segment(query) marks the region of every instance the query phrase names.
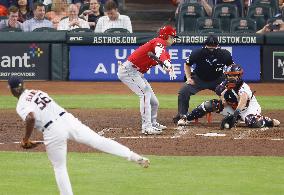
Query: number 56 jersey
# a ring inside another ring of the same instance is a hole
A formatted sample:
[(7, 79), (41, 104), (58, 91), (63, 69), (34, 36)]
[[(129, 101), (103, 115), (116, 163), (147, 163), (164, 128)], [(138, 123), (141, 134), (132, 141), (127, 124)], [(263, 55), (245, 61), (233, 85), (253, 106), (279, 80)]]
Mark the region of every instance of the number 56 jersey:
[(52, 120), (56, 120), (59, 116), (59, 114), (65, 111), (62, 107), (57, 104), (48, 94), (42, 91), (38, 90), (30, 90), (26, 89), (21, 95), (17, 104), (16, 110), (20, 117), (25, 121), (26, 118), (29, 113), (33, 112), (35, 117), (35, 128), (39, 130), (43, 129), (44, 125), (50, 121)]

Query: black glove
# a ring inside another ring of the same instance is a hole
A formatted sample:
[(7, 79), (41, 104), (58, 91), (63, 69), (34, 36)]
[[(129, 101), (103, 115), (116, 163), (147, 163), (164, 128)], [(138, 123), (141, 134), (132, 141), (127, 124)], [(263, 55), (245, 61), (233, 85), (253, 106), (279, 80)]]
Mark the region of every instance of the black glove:
[(230, 114), (225, 117), (224, 118), (221, 123), (220, 129), (223, 130), (225, 127), (226, 122), (229, 125), (228, 129), (230, 129), (236, 124), (239, 117), (240, 111), (239, 109), (236, 109), (233, 115)]

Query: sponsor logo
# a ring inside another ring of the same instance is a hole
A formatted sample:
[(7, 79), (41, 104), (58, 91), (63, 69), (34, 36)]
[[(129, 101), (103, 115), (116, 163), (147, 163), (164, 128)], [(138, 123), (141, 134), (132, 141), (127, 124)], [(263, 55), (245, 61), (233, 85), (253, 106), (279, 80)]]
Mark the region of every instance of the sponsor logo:
[(114, 37), (116, 36), (95, 36), (93, 40), (93, 43), (96, 44), (119, 44), (117, 43), (124, 44), (136, 44), (137, 42), (137, 37), (132, 37), (120, 36)]
[[(218, 36), (218, 40), (220, 44), (257, 44), (257, 37), (255, 36)], [(176, 38), (176, 43), (180, 43), (195, 44), (203, 44), (204, 42), (207, 38), (207, 36), (188, 36), (184, 36), (180, 35), (179, 38)]]
[(278, 80), (284, 80), (284, 50), (283, 52), (277, 51), (278, 52), (273, 52), (273, 79)]
[(29, 48), (29, 52), (30, 56), (34, 58), (35, 57), (39, 58), (43, 53), (43, 52), (37, 45), (33, 43), (34, 44), (31, 44)]
[[(47, 77), (48, 73), (46, 73), (46, 64), (48, 63), (47, 58), (48, 52), (44, 46), (40, 46), (41, 44), (32, 43), (28, 44), (13, 44), (9, 45), (10, 50), (0, 50), (0, 79), (5, 79), (11, 76), (19, 76), (31, 79), (40, 77), (43, 78)], [(8, 44), (1, 44), (1, 48), (6, 48)]]
[(72, 41), (82, 41), (83, 39), (83, 37), (70, 37), (69, 40)]
[(30, 45), (27, 52), (25, 52), (21, 55), (2, 55), (0, 58), (0, 67), (5, 68), (15, 68), (13, 67), (22, 68), (32, 68), (36, 66), (32, 59), (39, 58), (44, 54), (43, 50), (35, 44), (34, 43)]

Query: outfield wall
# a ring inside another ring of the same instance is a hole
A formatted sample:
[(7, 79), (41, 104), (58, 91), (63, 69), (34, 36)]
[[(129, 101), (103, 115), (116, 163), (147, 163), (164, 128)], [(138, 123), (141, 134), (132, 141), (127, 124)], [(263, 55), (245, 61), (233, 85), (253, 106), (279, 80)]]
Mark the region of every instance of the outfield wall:
[[(0, 80), (5, 80), (12, 75), (19, 75), (29, 80), (69, 80), (92, 81), (114, 81), (118, 80), (116, 75), (117, 69), (117, 61), (124, 61), (131, 52), (140, 45), (155, 37), (155, 34), (142, 33), (124, 34), (98, 34), (83, 32), (66, 32), (59, 31), (55, 32), (0, 32)], [(284, 82), (284, 33), (270, 33), (265, 35), (255, 34), (245, 34), (241, 35), (225, 34), (216, 34), (220, 42), (221, 46), (231, 52), (235, 63), (241, 64), (245, 70), (244, 78), (246, 81), (259, 82)], [(183, 81), (184, 72), (183, 67), (184, 62), (192, 50), (200, 47), (208, 35), (184, 34), (180, 34), (176, 44), (168, 49), (178, 77), (177, 81)], [(168, 75), (158, 65), (149, 71), (145, 76), (151, 81), (169, 81)]]

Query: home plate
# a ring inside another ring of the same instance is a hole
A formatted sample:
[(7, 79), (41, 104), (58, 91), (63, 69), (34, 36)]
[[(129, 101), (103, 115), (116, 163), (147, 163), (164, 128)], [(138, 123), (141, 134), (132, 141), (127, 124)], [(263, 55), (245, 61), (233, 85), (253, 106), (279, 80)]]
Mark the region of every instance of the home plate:
[(226, 134), (212, 133), (206, 133), (204, 134), (197, 134), (195, 135), (201, 136), (214, 137), (221, 137), (226, 136)]

